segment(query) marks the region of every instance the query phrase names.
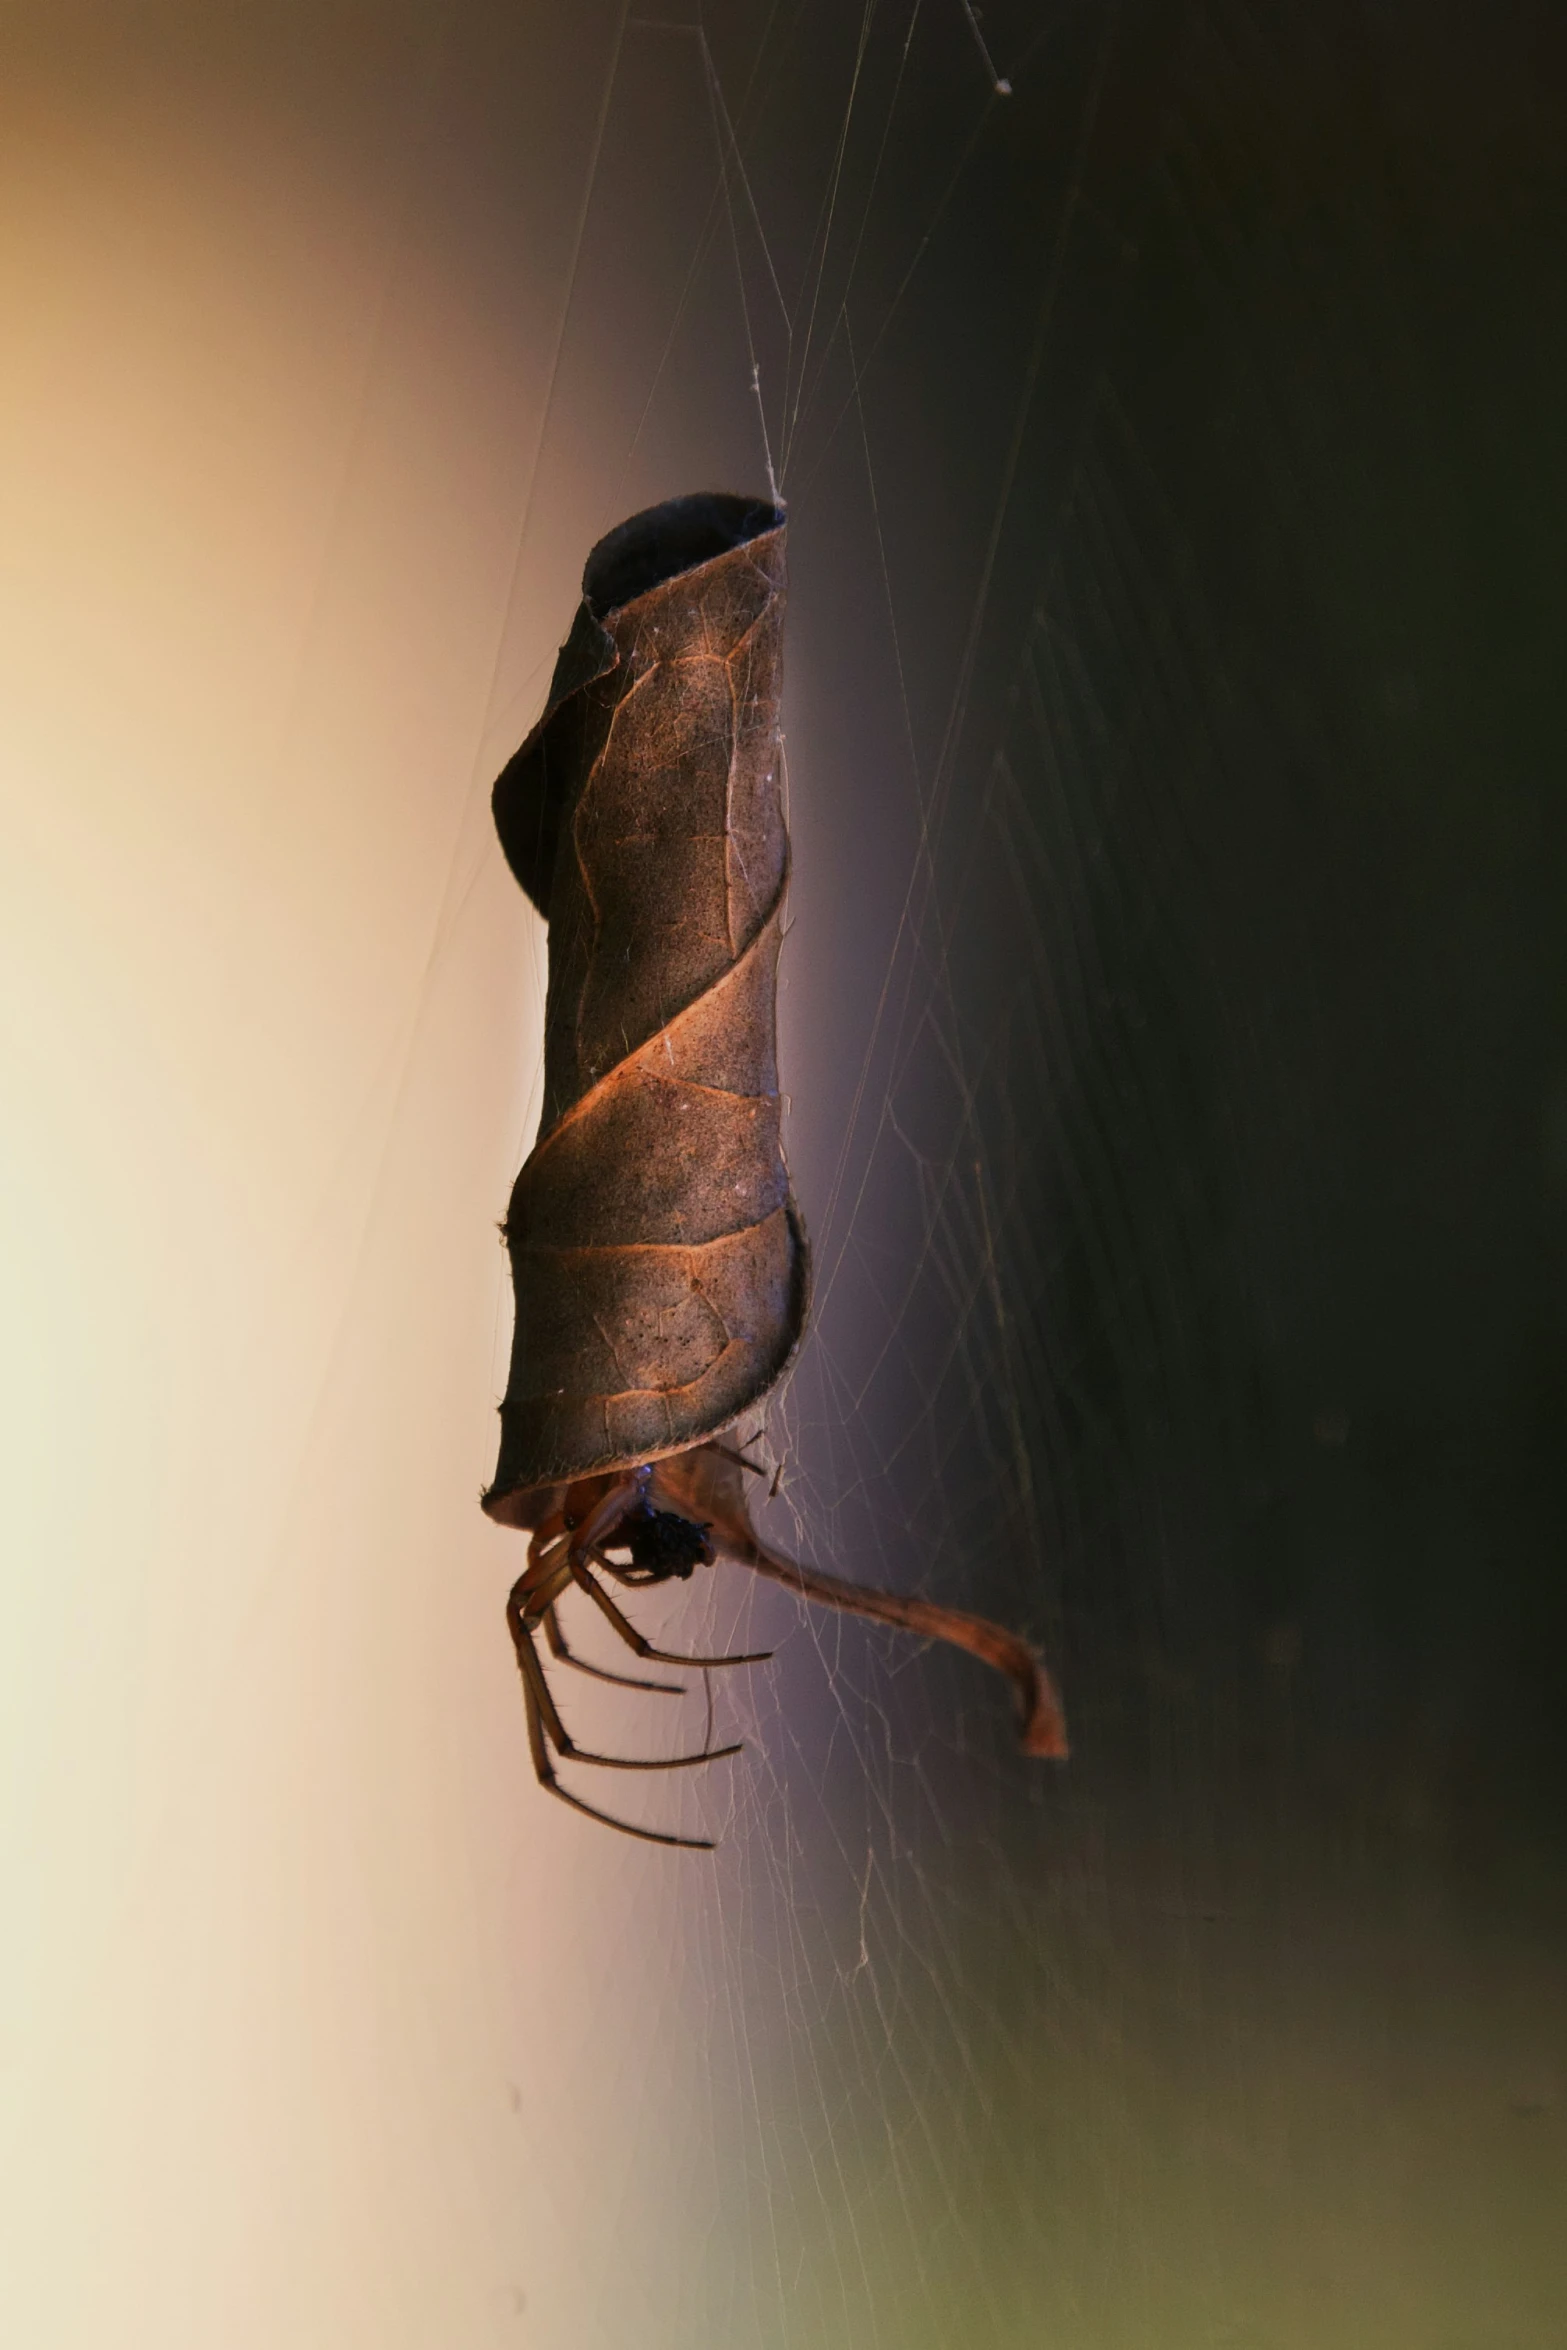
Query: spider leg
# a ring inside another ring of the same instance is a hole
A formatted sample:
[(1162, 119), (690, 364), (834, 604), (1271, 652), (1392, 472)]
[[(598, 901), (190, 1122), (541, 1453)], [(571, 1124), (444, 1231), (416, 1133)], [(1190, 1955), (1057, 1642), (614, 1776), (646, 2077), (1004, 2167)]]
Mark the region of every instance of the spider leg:
[(580, 1748), (566, 1730), (533, 1643), (531, 1617), (519, 1600), (516, 1586), (508, 1603), (508, 1622), (524, 1684), (538, 1712), (545, 1735), (561, 1758), (597, 1766), (641, 1771), (691, 1767), (741, 1752), (740, 1743), (681, 1757), (652, 1759), (608, 1757)]
[[(573, 1557), (570, 1563), (573, 1578), (598, 1606), (615, 1629), (636, 1654), (648, 1661), (706, 1669), (722, 1665), (755, 1663), (769, 1660), (773, 1652), (756, 1652), (715, 1657), (679, 1655), (661, 1650), (647, 1641), (603, 1589), (584, 1562)], [(592, 1554), (594, 1563), (612, 1573), (613, 1569), (600, 1551)]]
[(680, 1685), (656, 1683), (615, 1674), (579, 1656), (568, 1646), (559, 1618), (558, 1606), (552, 1602), (543, 1612), (542, 1618), (546, 1639), (552, 1656), (586, 1674), (617, 1686), (656, 1693), (685, 1694)]
[(679, 1685), (658, 1683), (617, 1675), (581, 1657), (569, 1646), (560, 1618), (559, 1601), (572, 1582), (567, 1548), (572, 1535), (553, 1520), (537, 1529), (530, 1547), (528, 1567), (513, 1589), (508, 1602), (508, 1619), (515, 1640), (521, 1630), (533, 1634), (542, 1625), (551, 1654), (563, 1663), (615, 1685), (660, 1693), (685, 1694)]
[(1018, 1700), (1024, 1753), (1064, 1761), (1069, 1752), (1066, 1724), (1058, 1695), (1041, 1655), (1025, 1639), (988, 1619), (916, 1597), (893, 1594), (856, 1584), (767, 1551), (747, 1529), (730, 1527), (721, 1546), (723, 1554), (748, 1565), (811, 1601), (958, 1647), (1003, 1673), (1012, 1683)]
[(746, 1458), (743, 1451), (737, 1450), (715, 1439), (710, 1441), (710, 1450), (757, 1476), (764, 1476), (768, 1473), (764, 1467)]
[(543, 1723), (532, 1687), (525, 1673), (523, 1683), (524, 1699), (530, 1749), (535, 1774), (541, 1787), (583, 1815), (638, 1839), (676, 1848), (710, 1851), (714, 1848), (712, 1840), (684, 1837), (643, 1827), (617, 1818), (588, 1804), (560, 1784), (550, 1761)]
[(645, 1499), (651, 1472), (645, 1467), (618, 1479), (594, 1506), (585, 1520), (576, 1528), (573, 1549), (579, 1553), (601, 1546), (611, 1537), (624, 1518), (633, 1513)]

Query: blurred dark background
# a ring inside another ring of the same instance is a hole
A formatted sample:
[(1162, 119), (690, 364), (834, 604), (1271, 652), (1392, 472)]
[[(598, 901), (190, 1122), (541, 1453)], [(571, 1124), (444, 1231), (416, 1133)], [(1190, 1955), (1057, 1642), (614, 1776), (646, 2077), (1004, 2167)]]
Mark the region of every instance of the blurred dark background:
[[(1292, 1801), (1422, 1826), (1466, 1873), (1557, 1847), (1563, 1800), (1564, 1284), (1563, 586), (1562, 32), (1545, 10), (1156, 9), (986, 12), (986, 47), (1016, 65), (949, 191), (932, 124), (976, 55), (963, 20), (879, 26), (859, 65), (872, 230), (823, 274), (829, 318), (785, 427), (804, 724), (859, 753), (853, 801), (818, 790), (798, 751), (795, 990), (866, 1049), (843, 1057), (841, 1114), (796, 1101), (797, 1160), (820, 1234), (822, 1362), (796, 1382), (803, 1432), (853, 1413), (873, 1436), (838, 1502), (940, 1554), (957, 1541), (992, 1604), (1031, 1607), (1058, 1647), (1088, 1761), (1156, 1791), (1177, 1741), (1189, 1769), (1235, 1797), (1282, 1773)], [(904, 80), (878, 153), (875, 71)], [(822, 915), (824, 867), (856, 907)], [(835, 204), (853, 216), (861, 186), (843, 164)], [(868, 607), (862, 578), (885, 555), (886, 594)]]
[[(1564, 31), (1547, 8), (1274, 5), (985, 10), (979, 32), (1010, 92), (993, 96), (963, 10), (847, 20), (729, 40), (774, 64), (741, 134), (785, 297), (820, 272), (810, 358), (757, 345), (791, 508), (797, 900), (785, 1021), (799, 1079), (791, 1147), (820, 1251), (817, 1337), (788, 1398), (797, 1533), (859, 1571), (1028, 1623), (1048, 1641), (1074, 1724), (1073, 1763), (1023, 1782), (998, 1694), (964, 1664), (823, 1633), (823, 1676), (852, 1733), (827, 1746), (826, 1789), (842, 1850), (816, 1867), (823, 1907), (891, 1972), (903, 2093), (957, 2142), (899, 2157), (854, 2140), (879, 2185), (837, 2244), (878, 2243), (887, 2294), (912, 2206), (931, 2242), (890, 2339), (1546, 2344), (1567, 2320), (1567, 2276), (1550, 2216), (1567, 2181), (1567, 1714), (1562, 1694), (1567, 1508), (1567, 1001), (1564, 997)], [(819, 66), (836, 40), (855, 125), (819, 124), (832, 225), (798, 199), (800, 91), (767, 44)], [(859, 2079), (883, 2044), (866, 1995), (825, 2000)]]

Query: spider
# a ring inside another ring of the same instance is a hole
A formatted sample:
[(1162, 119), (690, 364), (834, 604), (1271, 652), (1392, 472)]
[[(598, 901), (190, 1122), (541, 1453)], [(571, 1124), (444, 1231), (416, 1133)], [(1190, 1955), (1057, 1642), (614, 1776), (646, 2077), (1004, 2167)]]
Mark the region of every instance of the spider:
[(710, 1851), (713, 1840), (642, 1827), (590, 1804), (560, 1783), (554, 1760), (638, 1771), (695, 1767), (740, 1752), (738, 1742), (664, 1760), (605, 1756), (579, 1747), (565, 1727), (536, 1645), (540, 1629), (553, 1659), (601, 1680), (650, 1693), (682, 1694), (679, 1684), (612, 1673), (582, 1658), (569, 1646), (559, 1619), (559, 1602), (573, 1587), (587, 1596), (643, 1663), (705, 1670), (766, 1661), (771, 1651), (699, 1657), (667, 1651), (647, 1641), (604, 1586), (604, 1576), (630, 1589), (690, 1578), (696, 1567), (724, 1558), (746, 1565), (820, 1603), (959, 1646), (1009, 1675), (1020, 1700), (1023, 1748), (1029, 1754), (1064, 1759), (1068, 1749), (1060, 1705), (1043, 1663), (1025, 1640), (984, 1618), (918, 1599), (868, 1589), (779, 1556), (762, 1545), (751, 1525), (739, 1471), (760, 1475), (757, 1465), (722, 1443), (712, 1441), (667, 1458), (545, 1489), (539, 1497), (526, 1568), (509, 1593), (507, 1619), (521, 1674), (532, 1763), (541, 1787), (585, 1815), (647, 1842)]
[(560, 1784), (557, 1762), (636, 1770), (692, 1767), (738, 1751), (732, 1744), (656, 1763), (589, 1752), (571, 1740), (548, 1682), (537, 1634), (558, 1663), (657, 1694), (673, 1684), (604, 1672), (570, 1650), (559, 1603), (575, 1587), (644, 1663), (706, 1670), (759, 1657), (681, 1657), (652, 1646), (606, 1588), (681, 1580), (721, 1558), (750, 1567), (814, 1601), (962, 1647), (1010, 1676), (1020, 1701), (1025, 1752), (1064, 1757), (1062, 1712), (1042, 1663), (1023, 1639), (980, 1617), (865, 1588), (773, 1554), (752, 1528), (742, 1482), (757, 1466), (721, 1440), (785, 1376), (808, 1319), (809, 1249), (783, 1158), (774, 994), (789, 868), (779, 716), (786, 518), (778, 504), (705, 491), (642, 512), (605, 535), (587, 559), (582, 602), (557, 662), (544, 714), (496, 782), (492, 807), (510, 868), (550, 929), (541, 1132), (514, 1185), (504, 1227), (516, 1304), (496, 1477), (480, 1501), (493, 1520), (531, 1533), (527, 1567), (508, 1598), (535, 1771), (543, 1787), (579, 1811), (655, 1843), (709, 1849), (709, 1843), (619, 1821)]

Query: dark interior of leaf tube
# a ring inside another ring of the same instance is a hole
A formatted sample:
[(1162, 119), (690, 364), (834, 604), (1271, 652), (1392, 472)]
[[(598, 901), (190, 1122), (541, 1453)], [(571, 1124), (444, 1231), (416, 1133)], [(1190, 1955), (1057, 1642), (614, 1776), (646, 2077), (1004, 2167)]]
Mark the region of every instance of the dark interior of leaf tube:
[(598, 543), (588, 561), (583, 580), (584, 596), (601, 619), (658, 585), (777, 528), (785, 519), (784, 509), (771, 503), (726, 493), (706, 492), (675, 498), (633, 516)]

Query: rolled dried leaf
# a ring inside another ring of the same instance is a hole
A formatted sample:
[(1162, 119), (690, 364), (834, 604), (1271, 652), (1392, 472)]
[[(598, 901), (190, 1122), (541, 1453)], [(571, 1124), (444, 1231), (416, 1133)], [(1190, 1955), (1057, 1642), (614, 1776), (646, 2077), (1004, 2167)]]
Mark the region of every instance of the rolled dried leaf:
[(544, 1103), (539, 1140), (516, 1181), (505, 1224), (517, 1309), (497, 1471), (483, 1507), (501, 1523), (534, 1525), (549, 1490), (589, 1475), (645, 1464), (702, 1443), (756, 1403), (780, 1377), (804, 1330), (807, 1252), (782, 1153), (775, 1038), (776, 967), (788, 866), (779, 729), (785, 531), (779, 508), (715, 494), (674, 500), (632, 518), (598, 544), (585, 567), (583, 601), (558, 660), (544, 716), (495, 785), (494, 818), (511, 869), (549, 924)]

